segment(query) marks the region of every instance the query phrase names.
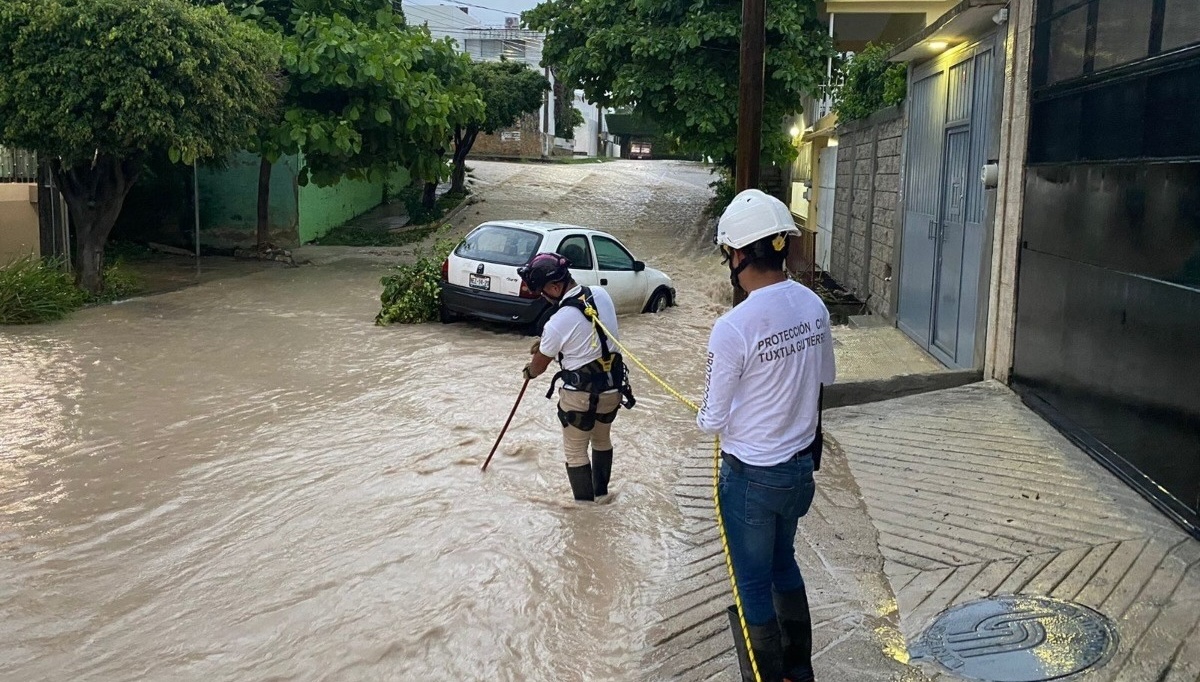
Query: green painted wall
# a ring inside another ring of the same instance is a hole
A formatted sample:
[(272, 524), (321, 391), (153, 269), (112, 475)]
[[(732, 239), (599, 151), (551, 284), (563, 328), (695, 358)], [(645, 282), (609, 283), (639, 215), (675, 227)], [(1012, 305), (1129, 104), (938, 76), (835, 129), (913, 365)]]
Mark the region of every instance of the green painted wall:
[[(389, 198), (409, 184), (409, 174), (403, 170), (398, 171), (385, 181), (358, 181), (344, 180), (331, 187), (299, 186), (297, 180), (302, 161), (298, 156), (288, 156), (279, 160), (272, 168), (269, 213), (271, 239), (276, 246), (291, 247), (314, 240), (350, 220), (378, 206), (382, 201), (386, 185)], [(218, 248), (249, 247), (256, 243), (259, 156), (242, 152), (232, 156), (223, 169), (200, 169), (199, 184), (202, 245)]]
[[(253, 246), (256, 241), (259, 156), (242, 152), (232, 156), (224, 169), (200, 169), (198, 180), (201, 224), (201, 241), (203, 245), (222, 248)], [(269, 210), (269, 224), (273, 243), (279, 246), (293, 246), (299, 243), (298, 236), (299, 214), (296, 180), (300, 163), (297, 157), (283, 157), (272, 168)]]
[(343, 180), (332, 186), (323, 188), (312, 184), (298, 188), (299, 224), (299, 238), (301, 243), (311, 242), (350, 220), (382, 204), (386, 184), (389, 197), (408, 184), (410, 175), (401, 169), (386, 181)]

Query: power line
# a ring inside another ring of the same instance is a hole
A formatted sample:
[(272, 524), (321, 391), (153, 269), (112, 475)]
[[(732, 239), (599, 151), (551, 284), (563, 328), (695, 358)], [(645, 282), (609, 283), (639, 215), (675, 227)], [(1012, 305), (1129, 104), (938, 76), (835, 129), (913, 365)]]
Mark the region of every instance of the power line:
[(495, 41), (507, 44), (517, 44), (541, 50), (544, 46), (544, 40), (540, 37), (504, 37), (489, 35), (484, 31), (465, 29), (446, 28), (429, 24), (424, 24), (433, 33), (461, 40), (470, 39), (484, 41)]
[(496, 12), (504, 15), (520, 17), (520, 12), (516, 13), (496, 8), (464, 2), (458, 2), (454, 0), (450, 0), (447, 2), (436, 5), (420, 5), (414, 4), (414, 6), (464, 6)]
[[(498, 37), (485, 35), (490, 32), (502, 32), (519, 30), (523, 32), (528, 32), (524, 29), (482, 28), (457, 28), (438, 25), (428, 22), (421, 24), (432, 31), (436, 30), (441, 33), (460, 35), (481, 40), (496, 40), (506, 42), (532, 44), (544, 46), (545, 36), (539, 32), (534, 32), (537, 36), (517, 37)], [(698, 45), (689, 49), (694, 49), (730, 53), (737, 53), (738, 49), (708, 45)]]
[[(531, 42), (540, 42), (545, 39), (543, 33), (521, 29), (487, 28), (465, 28), (458, 26), (441, 25), (430, 22), (424, 22), (418, 25), (426, 26), (432, 30), (469, 35), (474, 35), (489, 39), (520, 40)], [(508, 33), (517, 32), (528, 33), (533, 35), (513, 37), (499, 38), (484, 34), (495, 33)]]

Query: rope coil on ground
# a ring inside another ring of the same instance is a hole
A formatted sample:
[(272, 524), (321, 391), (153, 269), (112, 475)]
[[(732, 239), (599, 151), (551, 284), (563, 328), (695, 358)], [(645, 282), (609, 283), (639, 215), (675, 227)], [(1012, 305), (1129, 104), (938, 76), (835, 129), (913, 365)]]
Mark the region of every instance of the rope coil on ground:
[[(741, 602), (740, 594), (734, 572), (731, 554), (729, 550), (719, 499), (719, 476), (721, 456), (720, 440), (719, 436), (714, 439), (713, 472), (713, 500), (719, 534), (741, 631), (756, 682), (761, 682), (761, 677), (759, 672)], [(682, 394), (657, 375), (626, 348), (602, 323), (595, 308), (588, 307), (584, 313), (592, 321), (593, 329), (598, 328), (611, 339), (621, 352), (662, 388), (696, 413), (700, 411), (700, 406)]]

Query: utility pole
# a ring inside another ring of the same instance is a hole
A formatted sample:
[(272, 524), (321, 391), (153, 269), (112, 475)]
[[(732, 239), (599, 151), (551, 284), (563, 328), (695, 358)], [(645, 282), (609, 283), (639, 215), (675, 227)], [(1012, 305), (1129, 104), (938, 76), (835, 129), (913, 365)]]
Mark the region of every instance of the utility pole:
[[(765, 58), (765, 0), (743, 0), (741, 49), (740, 56), (738, 130), (735, 185), (737, 192), (758, 187), (760, 179), (760, 170)], [(746, 299), (746, 292), (738, 286), (734, 286), (733, 299), (735, 305)]]
[[(555, 90), (549, 67), (544, 67), (544, 74), (546, 78), (551, 84), (551, 88), (543, 94), (543, 110), (542, 141), (542, 150), (543, 156), (550, 156), (551, 148), (553, 144), (552, 140), (549, 136), (553, 135), (550, 129), (551, 105), (551, 97)], [(547, 145), (547, 139), (551, 139), (550, 146)]]
[(759, 186), (764, 80), (765, 36), (765, 0), (743, 0), (742, 29), (740, 56), (739, 105), (736, 174), (736, 190), (740, 191)]
[(597, 124), (597, 147), (596, 156), (598, 159), (603, 157), (603, 114), (601, 104), (596, 104)]

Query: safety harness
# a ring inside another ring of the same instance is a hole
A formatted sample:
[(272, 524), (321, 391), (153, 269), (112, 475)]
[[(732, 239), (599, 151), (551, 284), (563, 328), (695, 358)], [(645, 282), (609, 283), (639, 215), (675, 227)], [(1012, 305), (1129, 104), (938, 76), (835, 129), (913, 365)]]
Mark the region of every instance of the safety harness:
[[(607, 424), (614, 420), (621, 406), (630, 409), (636, 404), (629, 381), (628, 371), (620, 353), (611, 352), (608, 335), (596, 322), (598, 314), (590, 287), (581, 287), (580, 296), (562, 299), (559, 305), (578, 309), (592, 325), (601, 349), (601, 357), (575, 370), (562, 369), (554, 375), (546, 397), (552, 398), (560, 379), (566, 387), (589, 393), (589, 406), (587, 411), (565, 411), (559, 406), (558, 416), (563, 426), (573, 426), (582, 431), (591, 431), (597, 422)], [(604, 414), (596, 413), (600, 395), (611, 390), (617, 390), (622, 397), (620, 405), (612, 411)], [(558, 357), (560, 367), (564, 357), (561, 352)]]

